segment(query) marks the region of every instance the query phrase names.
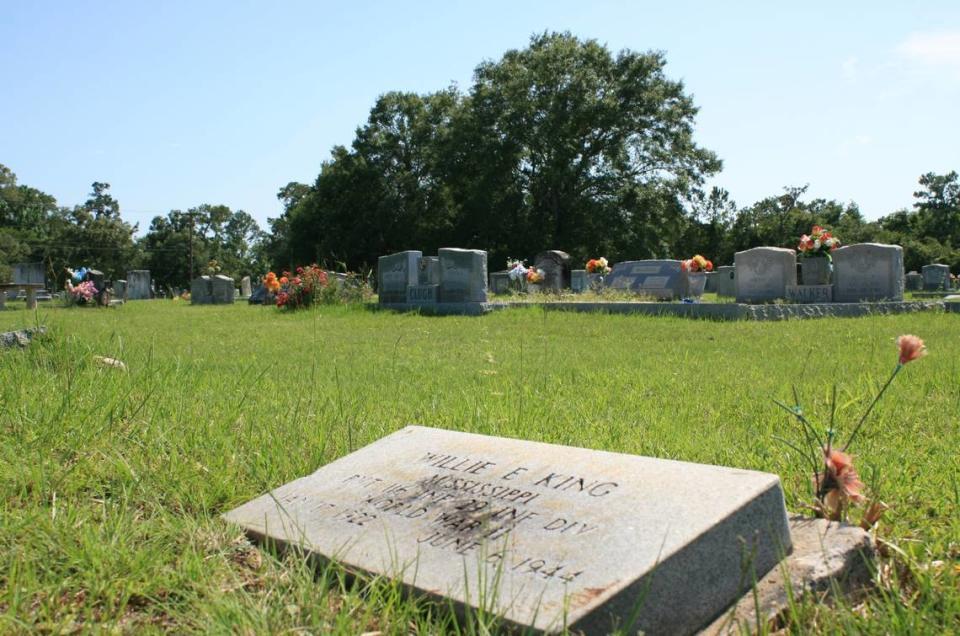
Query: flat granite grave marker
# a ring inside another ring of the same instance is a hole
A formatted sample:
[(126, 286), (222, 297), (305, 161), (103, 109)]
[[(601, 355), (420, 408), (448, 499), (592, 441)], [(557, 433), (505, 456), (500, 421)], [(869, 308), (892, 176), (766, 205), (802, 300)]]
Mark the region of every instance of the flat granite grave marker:
[(771, 247), (759, 247), (735, 253), (736, 281), (736, 302), (742, 303), (766, 302), (786, 297), (786, 287), (797, 284), (797, 274), (796, 253), (791, 249)]
[(628, 290), (662, 299), (671, 299), (682, 295), (685, 285), (685, 281), (679, 260), (638, 260), (638, 261), (617, 262), (610, 274), (605, 277), (605, 286), (613, 289)]
[(318, 557), (335, 560), (352, 569), (397, 578), (418, 592), (454, 601), (459, 608), (482, 605), (502, 617), (507, 626), (554, 633), (566, 627), (589, 634), (608, 634), (614, 627), (651, 634), (688, 634), (708, 624), (792, 549), (780, 478), (771, 474), (412, 426), (407, 427), (233, 510), (224, 518), (240, 525), (255, 539), (276, 542), (280, 547), (297, 546)]
[(834, 268), (833, 274), (834, 302), (853, 302), (886, 300), (893, 301), (903, 301), (905, 282), (903, 260), (903, 250), (901, 246), (872, 243), (860, 243), (839, 248), (832, 252)]

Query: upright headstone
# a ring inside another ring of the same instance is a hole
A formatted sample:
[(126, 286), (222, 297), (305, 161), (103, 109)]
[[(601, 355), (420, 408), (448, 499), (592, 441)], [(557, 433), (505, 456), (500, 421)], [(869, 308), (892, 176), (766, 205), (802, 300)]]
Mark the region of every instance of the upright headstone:
[(419, 260), (418, 277), (418, 283), (422, 285), (438, 285), (440, 281), (439, 256), (424, 256)]
[(196, 278), (191, 281), (190, 297), (191, 303), (196, 305), (209, 304), (213, 304), (213, 299), (212, 278), (207, 275), (203, 275)]
[(245, 276), (241, 278), (240, 286), (240, 290), (241, 296), (245, 298), (249, 298), (252, 294), (252, 289), (251, 280), (250, 276)]
[(509, 273), (505, 271), (495, 272), (490, 273), (490, 291), (495, 294), (501, 294), (508, 293), (510, 289), (510, 281)]
[(234, 281), (232, 278), (219, 274), (212, 276), (211, 281), (212, 302), (215, 304), (231, 304), (234, 302), (236, 294), (235, 295)]
[(734, 266), (719, 266), (716, 270), (716, 284), (717, 290), (716, 292), (718, 296), (732, 297), (736, 296), (736, 283), (735, 278), (736, 270)]
[(791, 551), (791, 539), (780, 480), (773, 474), (410, 426), (234, 509), (225, 516), (258, 539), (301, 548), (321, 558), (334, 558), (349, 569), (400, 579), (408, 588), (464, 606), (480, 606), (503, 617), (506, 628), (553, 633), (568, 627), (572, 633), (607, 634), (615, 629), (652, 634), (692, 634), (717, 616)]
[(123, 279), (118, 279), (113, 281), (113, 294), (114, 298), (121, 300), (127, 300), (127, 281)]
[(785, 298), (787, 285), (797, 285), (796, 253), (792, 249), (769, 247), (759, 247), (735, 253), (736, 281), (736, 301), (742, 303), (765, 302)]
[(685, 288), (685, 279), (679, 260), (641, 260), (617, 262), (610, 274), (605, 277), (605, 287), (636, 292), (662, 299), (672, 299), (682, 296)]
[(378, 262), (378, 296), (380, 304), (407, 303), (407, 287), (418, 284), (418, 267), (423, 252), (411, 250), (379, 257)]
[(132, 270), (127, 272), (127, 296), (129, 300), (151, 299), (151, 294), (152, 282), (149, 270)]
[(718, 279), (718, 272), (714, 271), (706, 272), (706, 280), (704, 290), (707, 293), (717, 293)]
[(18, 263), (13, 265), (13, 282), (19, 284), (36, 284), (45, 285), (45, 270), (43, 262), (33, 262), (31, 263)]
[(567, 253), (557, 250), (549, 250), (536, 255), (534, 267), (538, 269), (542, 269), (544, 273), (544, 280), (541, 284), (542, 288), (550, 290), (557, 291), (571, 286), (571, 278), (570, 257)]
[(438, 252), (440, 276), (438, 302), (445, 303), (487, 302), (487, 252), (480, 250), (476, 250), (453, 248), (440, 248)]
[(919, 291), (923, 289), (923, 275), (915, 271), (911, 271), (905, 275), (905, 289), (908, 291)]
[(872, 243), (862, 243), (842, 247), (832, 252), (833, 264), (833, 302), (888, 301), (902, 301), (905, 287), (903, 259), (903, 251), (900, 246)]
[(571, 290), (576, 293), (581, 293), (589, 290), (590, 285), (589, 282), (589, 278), (586, 270), (576, 269), (578, 270), (571, 270)]
[(948, 290), (949, 272), (949, 266), (942, 264), (930, 264), (922, 267), (923, 286), (925, 290), (931, 291), (944, 290)]

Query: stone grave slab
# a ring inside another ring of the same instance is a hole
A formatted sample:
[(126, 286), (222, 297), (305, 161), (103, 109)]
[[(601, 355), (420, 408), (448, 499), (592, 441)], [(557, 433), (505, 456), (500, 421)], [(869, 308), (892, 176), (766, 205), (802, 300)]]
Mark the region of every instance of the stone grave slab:
[(853, 302), (886, 300), (895, 301), (903, 301), (905, 284), (902, 246), (872, 243), (862, 243), (842, 247), (832, 252), (834, 268), (833, 274), (834, 302)]
[(488, 279), (487, 264), (487, 252), (480, 250), (453, 248), (442, 248), (438, 250), (439, 266), (439, 296), (438, 301), (444, 303), (487, 302), (487, 283)]
[(605, 286), (613, 289), (627, 290), (652, 296), (661, 299), (670, 299), (682, 296), (685, 281), (679, 260), (639, 260), (619, 262), (614, 266), (610, 274), (605, 277)]
[(321, 558), (333, 559), (351, 569), (397, 578), (420, 593), (451, 600), (460, 607), (479, 605), (498, 613), (508, 626), (552, 633), (565, 627), (588, 634), (607, 634), (615, 626), (649, 634), (690, 633), (708, 624), (778, 563), (792, 547), (780, 480), (772, 474), (411, 426), (407, 427), (228, 512), (224, 518), (243, 527), (252, 538), (301, 548)]
[(405, 303), (407, 298), (407, 287), (418, 284), (419, 274), (418, 266), (422, 255), (420, 251), (411, 250), (379, 257), (377, 273), (378, 279), (378, 295), (379, 303)]
[(249, 298), (252, 294), (252, 287), (250, 275), (242, 277), (240, 282), (241, 292), (241, 296), (245, 298)]
[(791, 285), (786, 287), (786, 297), (789, 302), (798, 303), (827, 303), (832, 302), (832, 285)]
[(114, 297), (121, 300), (126, 299), (127, 295), (127, 281), (123, 279), (118, 279), (113, 281), (113, 293)]
[(149, 270), (132, 270), (127, 272), (127, 299), (132, 300), (151, 299), (151, 275)]
[(796, 255), (793, 249), (770, 247), (759, 247), (735, 253), (736, 281), (736, 302), (741, 303), (766, 302), (786, 297), (786, 286), (797, 285), (797, 272)]
[(942, 264), (932, 264), (928, 265), (924, 265), (921, 269), (923, 281), (923, 289), (929, 291), (944, 290), (949, 289), (949, 266)]

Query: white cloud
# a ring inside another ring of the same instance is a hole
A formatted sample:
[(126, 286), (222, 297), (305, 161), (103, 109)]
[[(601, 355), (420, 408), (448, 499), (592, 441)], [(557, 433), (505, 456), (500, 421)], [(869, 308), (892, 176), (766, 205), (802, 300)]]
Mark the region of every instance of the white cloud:
[(837, 154), (841, 157), (848, 158), (856, 152), (860, 148), (872, 144), (874, 138), (870, 135), (864, 134), (859, 134), (841, 141), (837, 147)]
[(960, 68), (960, 31), (937, 31), (933, 32), (918, 32), (912, 33), (897, 46), (897, 52), (908, 59), (928, 65), (946, 65)]

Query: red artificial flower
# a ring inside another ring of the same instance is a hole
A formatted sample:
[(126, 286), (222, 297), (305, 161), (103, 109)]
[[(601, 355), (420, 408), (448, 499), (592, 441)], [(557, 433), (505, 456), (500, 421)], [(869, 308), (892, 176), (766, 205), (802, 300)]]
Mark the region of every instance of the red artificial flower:
[(860, 479), (852, 463), (852, 457), (845, 453), (833, 449), (823, 452), (827, 471), (825, 477), (825, 485), (838, 491), (841, 498), (846, 498), (857, 502), (863, 500), (862, 492), (864, 485)]

